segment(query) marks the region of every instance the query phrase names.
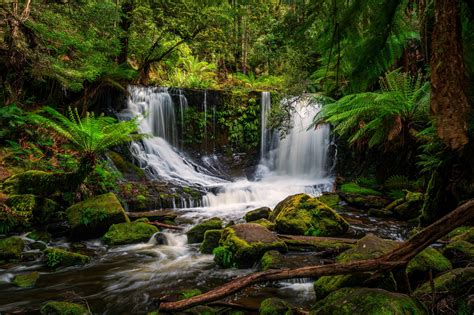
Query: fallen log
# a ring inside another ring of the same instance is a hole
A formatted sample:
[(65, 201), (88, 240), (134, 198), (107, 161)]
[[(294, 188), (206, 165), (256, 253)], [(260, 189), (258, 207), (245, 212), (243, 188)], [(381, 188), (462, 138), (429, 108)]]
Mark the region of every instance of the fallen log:
[(183, 227), (171, 225), (162, 223), (157, 221), (152, 221), (154, 222), (145, 222), (147, 223), (156, 226), (169, 229), (180, 230), (184, 230), (184, 228)]
[(160, 304), (159, 311), (180, 311), (198, 305), (204, 304), (224, 298), (254, 284), (267, 281), (274, 281), (295, 278), (318, 277), (322, 276), (348, 274), (352, 273), (361, 272), (377, 271), (377, 273), (383, 273), (388, 272), (394, 269), (403, 269), (411, 259), (434, 242), (454, 229), (473, 219), (474, 219), (474, 199), (471, 199), (434, 223), (427, 227), (399, 246), (392, 251), (376, 259), (358, 261), (346, 263), (339, 263), (290, 269), (273, 270), (255, 273), (234, 279), (223, 285), (207, 292), (184, 300), (173, 302), (168, 302)]

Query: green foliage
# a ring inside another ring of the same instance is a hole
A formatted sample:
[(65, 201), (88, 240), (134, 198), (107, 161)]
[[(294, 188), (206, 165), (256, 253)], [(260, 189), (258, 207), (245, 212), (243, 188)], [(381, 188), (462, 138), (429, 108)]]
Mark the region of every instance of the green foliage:
[(84, 182), (87, 188), (87, 189), (91, 191), (92, 195), (98, 195), (113, 191), (114, 192), (118, 192), (118, 182), (124, 178), (121, 173), (109, 165), (108, 161), (100, 159), (94, 169), (87, 178)]
[(362, 142), (371, 147), (377, 146), (402, 145), (410, 141), (415, 141), (417, 132), (428, 124), (429, 92), (429, 84), (424, 82), (420, 74), (414, 77), (399, 70), (386, 73), (385, 78), (380, 80), (382, 90), (378, 92), (367, 92), (348, 95), (333, 103), (325, 105), (315, 118), (314, 124), (319, 125), (325, 123), (331, 123), (334, 127), (334, 132), (339, 135), (348, 137), (350, 143)]
[(173, 87), (190, 88), (199, 88), (204, 89), (216, 87), (217, 83), (215, 79), (217, 75), (216, 72), (217, 68), (216, 64), (203, 61), (199, 61), (195, 56), (189, 56), (189, 57), (181, 59), (178, 65), (165, 84)]
[(15, 104), (14, 103), (6, 106), (0, 106), (0, 139), (6, 139), (13, 136), (14, 134), (19, 132), (28, 122), (28, 118), (24, 111)]
[(218, 265), (219, 265), (225, 268), (229, 268), (233, 267), (233, 258), (232, 260), (233, 254), (234, 253), (225, 246), (218, 246), (220, 247), (216, 247), (213, 251), (214, 259)]
[(344, 193), (356, 194), (365, 195), (370, 195), (379, 196), (382, 194), (381, 193), (377, 191), (372, 189), (359, 186), (357, 183), (348, 183), (341, 185), (340, 190)]

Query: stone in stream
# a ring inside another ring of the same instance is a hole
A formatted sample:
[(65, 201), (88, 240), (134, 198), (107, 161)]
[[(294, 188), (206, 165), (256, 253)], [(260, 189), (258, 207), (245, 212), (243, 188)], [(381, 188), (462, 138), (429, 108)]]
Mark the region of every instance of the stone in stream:
[(90, 257), (78, 253), (74, 253), (63, 249), (51, 247), (43, 251), (46, 257), (46, 263), (48, 267), (52, 268), (72, 266), (83, 265), (90, 261)]
[(21, 258), (21, 255), (23, 250), (25, 246), (25, 243), (21, 238), (17, 237), (7, 237), (9, 238), (0, 239), (0, 260), (17, 260)]
[(253, 223), (261, 225), (266, 228), (274, 232), (276, 224), (266, 219), (260, 219), (258, 220), (250, 222)]
[(83, 239), (89, 239), (102, 236), (109, 228), (113, 224), (126, 222), (130, 222), (122, 206), (114, 193), (108, 193), (106, 194), (100, 195), (79, 203), (77, 203), (70, 207), (66, 211), (67, 217), (71, 230), (71, 236), (74, 240)]
[(424, 305), (407, 295), (387, 291), (382, 289), (366, 288), (343, 288), (330, 294), (325, 298), (317, 302), (310, 313), (312, 315), (327, 315), (331, 314), (346, 315), (388, 314), (393, 315), (425, 315), (429, 314)]
[(349, 224), (338, 214), (332, 209), (317, 199), (305, 194), (296, 194), (285, 199), (278, 204), (270, 215), (269, 219), (276, 224), (275, 230), (279, 233), (284, 234), (301, 235), (324, 236), (337, 236), (345, 233), (349, 229)]
[(120, 245), (138, 243), (143, 242), (147, 242), (155, 233), (159, 232), (158, 228), (150, 224), (143, 222), (133, 222), (129, 223), (124, 223), (114, 224), (110, 227), (108, 231), (101, 239), (108, 245)]
[(217, 229), (215, 230), (207, 230), (204, 235), (204, 239), (200, 247), (200, 252), (206, 254), (212, 254), (212, 253), (214, 249), (215, 248), (219, 246), (219, 242), (222, 234), (223, 229)]
[(127, 213), (129, 217), (132, 221), (141, 218), (146, 218), (151, 221), (157, 221), (161, 222), (170, 221), (174, 221), (178, 216), (178, 215), (175, 210), (169, 209), (165, 209), (161, 210), (157, 210), (142, 212), (131, 212)]
[(417, 192), (413, 192), (407, 191), (406, 196), (403, 198), (398, 199), (394, 201), (384, 208), (385, 211), (389, 211), (393, 213), (397, 217), (401, 219), (408, 220), (413, 219), (417, 217), (421, 214), (421, 209), (423, 204), (424, 198), (424, 194)]
[(278, 298), (272, 297), (273, 298), (268, 298), (262, 301), (260, 305), (259, 312), (260, 315), (292, 315), (293, 313), (292, 306), (287, 302), (283, 300)]
[(35, 271), (30, 273), (16, 275), (13, 279), (13, 283), (17, 286), (23, 288), (25, 288), (34, 287), (39, 277), (39, 272)]
[(255, 263), (259, 261), (266, 251), (273, 250), (277, 250), (283, 252), (287, 252), (287, 247), (285, 243), (273, 233), (259, 224), (249, 223), (239, 224), (224, 229), (222, 236), (219, 242), (219, 247), (215, 248), (213, 252), (215, 256), (214, 259), (217, 264), (226, 268), (230, 267), (245, 268), (252, 267)]
[(266, 252), (263, 256), (260, 262), (260, 269), (264, 271), (272, 269), (297, 268), (314, 265), (320, 265), (324, 260), (320, 257), (311, 253), (291, 253), (283, 254), (276, 250), (272, 250)]
[(52, 301), (44, 303), (40, 310), (42, 315), (86, 315), (90, 313), (86, 307), (80, 304), (72, 303), (68, 302)]
[(188, 242), (189, 244), (196, 243), (201, 243), (204, 239), (204, 235), (207, 230), (211, 230), (222, 229), (222, 220), (219, 218), (215, 217), (204, 221), (196, 225), (189, 230), (186, 234), (187, 234)]
[(262, 207), (254, 210), (250, 211), (245, 214), (244, 219), (247, 223), (250, 222), (256, 221), (260, 219), (268, 219), (269, 216), (271, 212), (271, 209), (267, 207)]

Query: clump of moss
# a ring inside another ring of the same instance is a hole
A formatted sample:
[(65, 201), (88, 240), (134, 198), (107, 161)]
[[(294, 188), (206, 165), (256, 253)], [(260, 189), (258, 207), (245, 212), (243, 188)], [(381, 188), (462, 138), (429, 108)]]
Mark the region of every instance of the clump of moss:
[(292, 315), (293, 313), (291, 305), (287, 302), (281, 299), (277, 298), (268, 298), (261, 302), (259, 310), (259, 314), (262, 315)]
[(86, 315), (90, 313), (87, 308), (82, 305), (74, 303), (66, 302), (53, 301), (49, 301), (42, 306), (40, 310), (42, 315)]
[(79, 265), (84, 265), (90, 261), (90, 257), (80, 254), (71, 252), (58, 248), (48, 248), (43, 251), (46, 257), (46, 263), (48, 267), (52, 268), (72, 266)]
[(219, 246), (219, 241), (222, 235), (222, 231), (223, 230), (219, 229), (217, 230), (207, 230), (204, 235), (204, 239), (200, 247), (200, 252), (206, 254), (212, 254), (213, 250), (217, 247)]
[(336, 193), (325, 192), (320, 196), (317, 199), (329, 207), (333, 209), (340, 210), (344, 209), (343, 208), (340, 204), (340, 198), (338, 194)]
[(107, 154), (114, 164), (117, 169), (128, 178), (133, 179), (142, 180), (146, 179), (146, 175), (144, 170), (132, 163), (126, 160), (119, 154), (115, 152), (111, 151), (110, 150)]
[(206, 231), (211, 230), (215, 230), (222, 229), (222, 220), (219, 218), (213, 218), (206, 220), (196, 225), (187, 232), (188, 243), (201, 243), (204, 239), (204, 235)]
[(269, 216), (271, 212), (271, 209), (267, 207), (262, 207), (254, 210), (250, 211), (245, 214), (244, 219), (247, 222), (251, 222), (256, 221), (260, 219), (268, 219)]
[(16, 286), (23, 288), (25, 288), (34, 287), (39, 277), (39, 272), (35, 271), (30, 273), (17, 275), (14, 277), (13, 282)]
[(260, 220), (253, 221), (250, 223), (258, 224), (272, 231), (275, 230), (276, 224), (266, 219), (258, 219)]
[(267, 251), (263, 256), (260, 262), (261, 266), (261, 269), (265, 271), (269, 269), (273, 269), (281, 260), (282, 254), (279, 252), (275, 250), (270, 250), (272, 251)]
[(56, 210), (58, 207), (57, 203), (49, 199), (30, 194), (23, 194), (19, 195), (11, 195), (5, 202), (6, 205), (10, 207), (13, 212), (25, 218), (27, 225), (30, 223), (39, 224), (44, 224), (48, 223), (52, 220), (58, 218), (58, 214)]
[(185, 290), (180, 293), (181, 296), (180, 299), (186, 299), (202, 294), (202, 291), (198, 289), (188, 289), (190, 290)]
[(140, 222), (135, 221), (131, 223), (123, 223), (115, 224), (110, 227), (108, 231), (102, 238), (104, 242), (108, 245), (117, 245), (137, 243), (141, 242), (145, 242), (149, 240), (155, 233), (159, 232), (158, 228), (148, 223)]
[(0, 260), (10, 260), (14, 259), (17, 260), (21, 258), (21, 254), (25, 246), (24, 242), (21, 238), (17, 237), (7, 237), (9, 238), (1, 239), (0, 242)]
[(348, 183), (341, 185), (340, 190), (341, 192), (350, 194), (365, 195), (379, 196), (383, 195), (380, 192), (370, 188), (361, 187), (356, 183)]
[(426, 273), (431, 270), (436, 273), (438, 273), (452, 269), (452, 266), (449, 260), (445, 257), (437, 250), (431, 247), (428, 247), (412, 259), (407, 266), (406, 272), (410, 276), (414, 274)]

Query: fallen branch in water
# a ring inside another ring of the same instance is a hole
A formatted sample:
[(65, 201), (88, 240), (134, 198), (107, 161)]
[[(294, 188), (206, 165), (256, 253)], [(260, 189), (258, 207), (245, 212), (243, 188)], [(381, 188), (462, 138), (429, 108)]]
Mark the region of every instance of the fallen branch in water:
[(183, 227), (171, 225), (163, 223), (156, 221), (152, 221), (154, 222), (145, 222), (147, 223), (156, 226), (169, 229), (180, 230), (184, 230), (184, 228)]
[(273, 270), (255, 273), (234, 279), (223, 285), (207, 292), (184, 300), (173, 302), (166, 302), (161, 304), (159, 309), (162, 311), (180, 311), (198, 305), (204, 304), (221, 299), (237, 292), (251, 285), (262, 282), (282, 280), (296, 278), (316, 277), (332, 275), (350, 274), (360, 272), (377, 271), (377, 274), (382, 274), (390, 271), (394, 269), (403, 269), (412, 258), (433, 243), (454, 229), (464, 224), (470, 220), (474, 219), (474, 198), (461, 205), (450, 213), (424, 229), (405, 242), (390, 252), (374, 260), (365, 260), (346, 263), (337, 263), (325, 265), (311, 266), (293, 269)]

